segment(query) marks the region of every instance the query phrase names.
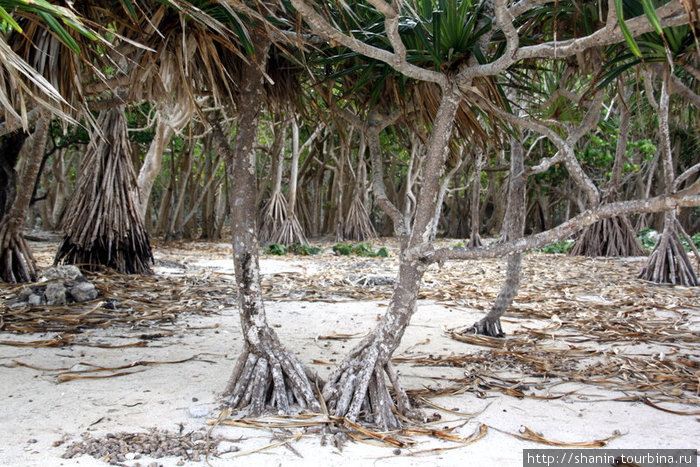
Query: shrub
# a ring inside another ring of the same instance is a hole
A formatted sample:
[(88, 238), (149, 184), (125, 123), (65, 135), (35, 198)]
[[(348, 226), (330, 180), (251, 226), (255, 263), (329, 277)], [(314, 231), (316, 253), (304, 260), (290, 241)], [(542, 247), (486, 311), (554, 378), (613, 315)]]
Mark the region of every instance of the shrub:
[(645, 250), (650, 251), (654, 248), (660, 236), (658, 232), (652, 229), (648, 228), (643, 228), (637, 235), (637, 236)]
[(347, 256), (352, 254), (357, 256), (366, 257), (383, 257), (385, 258), (389, 256), (388, 250), (384, 247), (374, 250), (369, 242), (364, 242), (353, 246), (345, 243), (338, 243), (332, 247), (333, 252), (337, 255)]
[(284, 245), (276, 243), (272, 243), (263, 249), (263, 253), (265, 254), (272, 255), (283, 255), (287, 254), (287, 249)]
[(323, 249), (319, 247), (312, 247), (311, 245), (295, 243), (289, 246), (289, 252), (298, 255), (306, 256), (309, 255), (314, 255), (319, 254)]
[(534, 250), (537, 252), (551, 254), (564, 253), (568, 253), (572, 246), (573, 246), (574, 242), (570, 240), (564, 240), (548, 245), (538, 250)]

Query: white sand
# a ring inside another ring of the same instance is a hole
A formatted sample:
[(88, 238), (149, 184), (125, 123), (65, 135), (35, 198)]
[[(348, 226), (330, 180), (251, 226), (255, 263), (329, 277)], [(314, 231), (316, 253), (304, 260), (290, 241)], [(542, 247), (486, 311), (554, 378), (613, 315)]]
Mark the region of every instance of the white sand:
[[(64, 348), (25, 348), (0, 345), (0, 466), (106, 465), (102, 461), (86, 456), (62, 460), (65, 447), (87, 430), (95, 437), (108, 433), (146, 431), (154, 427), (177, 432), (182, 424), (184, 432), (203, 428), (206, 418), (193, 418), (189, 409), (208, 409), (215, 419), (218, 393), (223, 389), (241, 346), (240, 323), (235, 309), (222, 309), (220, 314), (180, 316), (174, 327), (183, 331), (171, 337), (151, 341), (148, 346), (116, 350), (76, 345)], [(615, 402), (598, 400), (623, 396), (593, 386), (568, 384), (557, 388), (557, 392), (579, 391), (557, 400), (519, 399), (490, 392), (484, 400), (472, 391), (457, 396), (432, 399), (437, 405), (475, 416), (453, 434), (468, 436), (483, 423), (489, 427), (487, 435), (476, 443), (451, 450), (423, 454), (419, 451), (456, 445), (419, 436), (414, 447), (398, 450), (361, 443), (347, 443), (342, 452), (329, 445), (323, 446), (319, 434), (306, 434), (290, 444), (296, 452), (281, 446), (236, 459), (232, 453), (209, 458), (210, 465), (251, 465), (258, 466), (360, 465), (519, 466), (522, 462), (522, 449), (546, 447), (510, 436), (526, 426), (550, 439), (582, 442), (624, 434), (607, 445), (611, 448), (698, 448), (700, 436), (698, 417), (669, 414), (637, 402)], [(337, 362), (358, 340), (319, 340), (315, 337), (338, 333), (365, 333), (375, 325), (378, 314), (384, 311), (386, 302), (344, 302), (336, 303), (290, 301), (267, 304), (268, 318), (284, 342), (297, 352), (302, 361), (324, 376), (330, 371), (327, 365), (312, 364), (313, 360)], [(473, 323), (479, 314), (422, 301), (395, 357), (473, 353), (483, 349), (447, 338), (442, 327)], [(139, 367), (143, 372), (121, 377), (57, 383), (56, 372), (11, 366), (14, 360), (42, 368), (72, 367), (81, 361), (111, 367), (138, 361), (176, 361), (197, 355), (197, 359), (185, 363)], [(398, 364), (403, 383), (409, 388), (449, 386), (445, 378), (463, 378), (464, 368), (422, 367)], [(276, 438), (269, 432), (247, 428), (216, 427), (212, 434), (239, 441), (231, 443), (242, 451), (253, 450), (295, 436), (296, 428)], [(130, 340), (112, 337), (144, 333), (117, 326), (89, 332), (89, 342), (124, 343)], [(264, 259), (263, 272), (303, 271), (304, 266), (286, 261)], [(504, 324), (507, 333), (520, 326), (543, 327), (549, 323), (512, 319)], [(464, 423), (467, 418), (443, 412), (438, 428)], [(2, 334), (0, 339), (33, 340), (49, 336)], [(165, 458), (154, 460), (165, 466), (175, 466), (179, 458)], [(129, 460), (125, 465), (149, 465), (154, 459)], [(231, 268), (229, 259), (208, 267)], [(699, 410), (695, 407), (674, 405), (675, 410)], [(69, 440), (59, 447), (53, 445), (65, 436)], [(206, 327), (194, 331), (186, 327)], [(189, 461), (185, 465), (203, 465)], [(437, 411), (427, 408), (427, 415)]]

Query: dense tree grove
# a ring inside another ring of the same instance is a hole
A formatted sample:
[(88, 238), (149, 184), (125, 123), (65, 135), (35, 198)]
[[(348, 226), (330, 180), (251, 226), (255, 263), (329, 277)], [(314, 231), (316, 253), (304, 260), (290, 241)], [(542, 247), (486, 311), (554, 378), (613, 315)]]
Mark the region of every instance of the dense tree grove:
[[(110, 2), (37, 3), (3, 2), (0, 45), (0, 100), (4, 111), (0, 129), (0, 277), (9, 283), (36, 280), (36, 266), (22, 232), (37, 228), (61, 231), (66, 236), (56, 262), (103, 264), (126, 273), (150, 273), (150, 238), (219, 240), (231, 231), (241, 320), (246, 342), (225, 393), (228, 404), (255, 414), (271, 408), (287, 413), (293, 405), (319, 411), (321, 403), (306, 368), (266, 322), (258, 262), (260, 244), (305, 244), (319, 237), (355, 241), (391, 234), (400, 242), (400, 265), (393, 296), (378, 326), (339, 364), (322, 387), (323, 406), (334, 414), (394, 429), (413, 410), (390, 361), (416, 308), (421, 279), (429, 264), (491, 257), (508, 257), (503, 288), (488, 316), (463, 331), (502, 337), (499, 319), (517, 294), (523, 252), (566, 240), (575, 240), (571, 253), (592, 256), (644, 255), (636, 234), (649, 227), (661, 233), (641, 277), (656, 282), (698, 286), (695, 263), (684, 247), (700, 229), (699, 12), (694, 2), (655, 0), (630, 1), (460, 0), (369, 0), (353, 3), (306, 0), (266, 2), (118, 0)], [(432, 241), (441, 236), (465, 239), (462, 246), (443, 247)]]

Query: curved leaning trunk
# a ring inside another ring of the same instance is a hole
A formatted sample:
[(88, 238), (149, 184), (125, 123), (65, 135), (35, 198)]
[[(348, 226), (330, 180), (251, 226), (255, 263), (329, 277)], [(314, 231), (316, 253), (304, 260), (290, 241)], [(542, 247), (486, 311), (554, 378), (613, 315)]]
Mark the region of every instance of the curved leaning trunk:
[(154, 136), (138, 175), (136, 190), (139, 204), (138, 209), (141, 219), (145, 221), (152, 189), (155, 179), (161, 170), (162, 159), (164, 151), (176, 130), (165, 120), (160, 115), (156, 125)]
[[(391, 364), (391, 356), (398, 346), (415, 310), (422, 277), (428, 265), (421, 260), (421, 252), (429, 248), (434, 215), (437, 204), (441, 179), (444, 169), (448, 145), (461, 95), (455, 87), (448, 87), (444, 92), (435, 120), (423, 173), (423, 183), (416, 209), (414, 222), (410, 232), (406, 232), (397, 210), (388, 199), (383, 199), (383, 208), (394, 215), (396, 235), (402, 238), (399, 271), (396, 284), (387, 311), (373, 331), (355, 347), (332, 373), (323, 390), (323, 395), (330, 412), (337, 416), (346, 417), (351, 420), (364, 418), (385, 430), (401, 427), (401, 422), (394, 412), (404, 415), (413, 415), (408, 399)], [(395, 400), (391, 397), (386, 380), (387, 376), (393, 387)], [(374, 187), (381, 194), (383, 185), (375, 180)], [(377, 148), (374, 148), (374, 160), (378, 159)], [(370, 138), (370, 148), (375, 138)], [(378, 177), (376, 167), (374, 176)]]

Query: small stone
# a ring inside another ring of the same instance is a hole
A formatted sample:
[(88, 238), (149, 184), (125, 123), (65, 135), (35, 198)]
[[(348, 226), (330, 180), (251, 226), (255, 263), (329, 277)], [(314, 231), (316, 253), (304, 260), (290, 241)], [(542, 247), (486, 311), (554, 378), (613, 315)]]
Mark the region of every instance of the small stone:
[(74, 265), (61, 265), (63, 266), (52, 267), (47, 269), (43, 271), (41, 278), (39, 282), (43, 282), (51, 280), (68, 280), (72, 281), (83, 277), (78, 267)]
[(29, 296), (27, 300), (27, 303), (31, 305), (40, 305), (42, 300), (41, 296), (40, 296), (36, 294), (33, 294)]
[(47, 284), (44, 294), (47, 304), (52, 305), (62, 305), (66, 303), (66, 289), (63, 284), (56, 282)]
[(190, 414), (193, 418), (201, 418), (205, 417), (209, 415), (210, 411), (207, 407), (196, 405), (190, 405), (188, 409), (188, 410)]
[(70, 289), (70, 293), (73, 299), (77, 302), (83, 302), (93, 300), (98, 297), (99, 294), (95, 287), (92, 283), (88, 282), (79, 282)]
[(27, 302), (31, 296), (35, 294), (35, 287), (31, 286), (27, 286), (29, 287), (24, 287), (19, 293), (16, 299), (20, 302)]

